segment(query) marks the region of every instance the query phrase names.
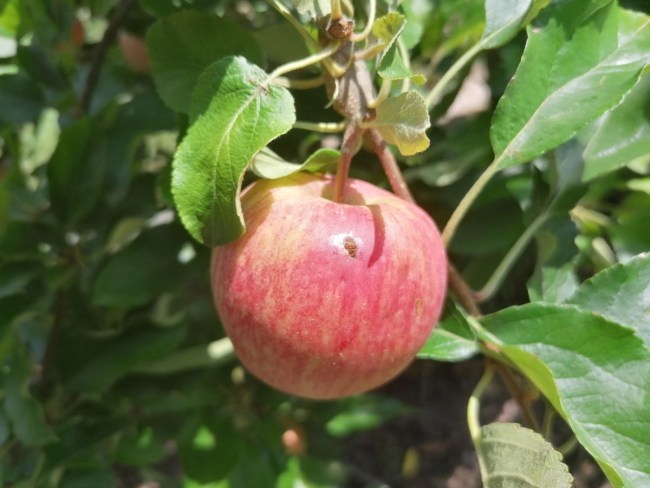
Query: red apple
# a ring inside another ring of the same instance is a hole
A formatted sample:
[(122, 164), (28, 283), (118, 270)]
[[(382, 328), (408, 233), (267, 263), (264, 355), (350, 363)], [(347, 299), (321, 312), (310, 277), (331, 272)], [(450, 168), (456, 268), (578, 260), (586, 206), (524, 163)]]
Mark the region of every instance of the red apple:
[(243, 236), (231, 244), (215, 247), (211, 275), (215, 303), (223, 324), (243, 365), (257, 377), (280, 390), (306, 398), (325, 399), (353, 395), (376, 387), (392, 379), (409, 364), (430, 334), (440, 315), (446, 291), (447, 263), (445, 249), (433, 220), (419, 207), (369, 183), (352, 179), (348, 181), (343, 204), (332, 201), (333, 177), (299, 173), (279, 180), (258, 180), (242, 194), (242, 207), (247, 229)]

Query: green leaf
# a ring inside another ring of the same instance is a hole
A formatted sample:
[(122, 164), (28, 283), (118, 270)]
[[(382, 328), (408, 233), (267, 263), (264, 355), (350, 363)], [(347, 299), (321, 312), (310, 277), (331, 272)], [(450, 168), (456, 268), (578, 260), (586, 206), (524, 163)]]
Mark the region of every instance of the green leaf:
[(13, 295), (26, 293), (26, 288), (28, 284), (37, 274), (42, 272), (42, 268), (37, 265), (17, 262), (19, 263), (5, 263), (0, 266), (0, 298), (4, 298)]
[(503, 351), (549, 399), (569, 424), (581, 443), (603, 466), (616, 472), (626, 487), (644, 487), (650, 473), (650, 412), (647, 401), (650, 390), (650, 352), (632, 330), (607, 320), (601, 316), (571, 306), (549, 305), (536, 303), (506, 309), (484, 318), (483, 323)]
[(101, 270), (98, 275), (93, 289), (92, 303), (99, 306), (111, 306), (125, 308), (144, 304), (166, 291), (178, 285), (178, 277), (184, 268), (177, 257), (186, 238), (178, 226), (168, 225), (154, 228), (144, 232), (132, 243), (114, 255)]
[(331, 0), (291, 0), (291, 2), (299, 13), (308, 15), (315, 19), (323, 18), (331, 13)]
[(371, 429), (380, 425), (390, 418), (406, 411), (407, 407), (402, 403), (394, 399), (378, 397), (370, 395), (355, 397), (345, 400), (345, 407), (340, 409), (340, 411), (326, 423), (325, 428), (329, 434), (335, 437), (344, 437), (356, 432)]
[(613, 212), (614, 221), (608, 226), (607, 230), (613, 246), (619, 259), (623, 261), (630, 259), (639, 254), (646, 252), (650, 249), (650, 228), (647, 224), (648, 215), (650, 215), (650, 195), (641, 193), (634, 193), (629, 195), (621, 202), (616, 206)]
[(620, 105), (600, 118), (595, 124), (597, 128), (591, 137), (584, 151), (585, 165), (584, 181), (587, 181), (631, 162), (637, 158), (646, 157), (650, 154), (650, 119), (648, 115), (650, 111), (650, 73), (646, 73), (632, 90), (625, 97)]
[(241, 57), (235, 57), (222, 60), (214, 64), (202, 75), (194, 92), (192, 104), (192, 125), (174, 157), (172, 181), (173, 194), (183, 223), (192, 236), (199, 241), (209, 246), (227, 243), (237, 238), (245, 230), (239, 200), (241, 182), (244, 171), (255, 154), (272, 140), (289, 130), (295, 122), (295, 111), (291, 94), (284, 88), (272, 85), (267, 86), (267, 74)]
[(101, 196), (101, 188), (103, 184), (107, 169), (106, 165), (96, 164), (100, 155), (98, 151), (92, 151), (93, 125), (91, 119), (82, 119), (68, 126), (61, 132), (58, 145), (47, 167), (50, 195), (54, 210), (60, 217), (73, 223), (77, 222), (90, 213)]
[(535, 271), (528, 283), (528, 290), (531, 301), (543, 301), (549, 303), (562, 303), (575, 292), (578, 286), (578, 279), (575, 273), (575, 258), (578, 252), (575, 242), (577, 231), (575, 224), (568, 215), (559, 215), (548, 220), (542, 228), (537, 232), (535, 237), (538, 251), (538, 257)]
[(650, 254), (646, 253), (638, 256), (624, 263), (612, 266), (602, 271), (582, 284), (568, 302), (589, 311), (597, 313), (611, 321), (633, 328), (650, 350)]
[(418, 85), (422, 85), (426, 82), (426, 78), (422, 75), (414, 74), (407, 67), (397, 47), (397, 44), (393, 44), (383, 55), (377, 69), (377, 74), (387, 80), (399, 80), (408, 78)]
[(429, 359), (454, 362), (466, 360), (478, 353), (479, 350), (476, 338), (466, 319), (464, 311), (455, 302), (449, 307), (450, 311), (436, 327), (422, 348), (418, 353), (417, 357), (421, 359)]
[(372, 34), (384, 45), (386, 49), (392, 46), (400, 35), (406, 24), (406, 20), (405, 16), (397, 12), (389, 12), (389, 13), (376, 19), (372, 27)]
[[(580, 183), (584, 166), (582, 155), (583, 146), (573, 140), (558, 147), (548, 159), (548, 168), (546, 172), (547, 181), (542, 181), (541, 177), (535, 179), (534, 200), (530, 213), (532, 222), (541, 222), (541, 227), (534, 233), (537, 246), (537, 260), (535, 273), (528, 282), (531, 301), (544, 301), (552, 303), (561, 303), (577, 289), (577, 278), (574, 271), (575, 261), (578, 251), (575, 241), (577, 230), (575, 223), (570, 218), (569, 212), (585, 193), (585, 186)], [(543, 200), (542, 204), (536, 205), (536, 200)]]
[(429, 140), (426, 135), (426, 131), (431, 126), (425, 100), (418, 92), (412, 90), (394, 97), (390, 97), (383, 101), (376, 109), (376, 118), (364, 125), (371, 127), (375, 127), (388, 143), (395, 144), (402, 155), (409, 156), (423, 151), (429, 147)]
[[(102, 415), (94, 415), (86, 410), (82, 415), (70, 415), (57, 425), (56, 432), (58, 441), (47, 446), (46, 451), (46, 463), (45, 470), (72, 464), (71, 461), (78, 461), (93, 455), (97, 446), (110, 437), (114, 436), (130, 422), (134, 421), (133, 417), (119, 416), (110, 413)], [(98, 486), (92, 484), (89, 486)]]
[(45, 107), (45, 99), (41, 87), (29, 77), (21, 73), (12, 75), (0, 75), (0, 124), (5, 123), (13, 125), (18, 125), (37, 120), (41, 112)]
[(110, 339), (100, 341), (101, 352), (94, 356), (90, 362), (78, 368), (65, 384), (69, 390), (90, 393), (100, 393), (108, 389), (115, 382), (141, 364), (162, 356), (175, 349), (185, 337), (186, 332), (184, 328), (178, 327), (167, 330), (139, 324), (130, 328), (122, 334)]
[(240, 459), (243, 446), (238, 431), (231, 425), (224, 421), (216, 423), (212, 429), (205, 425), (201, 426), (192, 437), (179, 443), (179, 452), (184, 471), (187, 476), (199, 482), (207, 483), (224, 478), (231, 472)]
[(17, 51), (17, 58), (22, 68), (24, 68), (33, 80), (39, 80), (48, 88), (59, 91), (64, 91), (67, 87), (67, 83), (61, 72), (53, 61), (49, 52), (44, 48), (40, 46), (31, 44), (33, 45), (19, 45)]
[(234, 55), (240, 55), (257, 64), (261, 63), (261, 52), (253, 35), (238, 25), (219, 17), (191, 11), (182, 11), (160, 20), (148, 31), (147, 42), (149, 48), (154, 79), (158, 90), (165, 103), (176, 111), (190, 113), (191, 94), (202, 72), (219, 59)]
[(629, 189), (633, 191), (642, 192), (650, 195), (650, 177), (646, 177), (644, 178), (640, 178), (636, 179), (628, 180), (626, 185)]
[(114, 486), (118, 483), (115, 473), (108, 466), (102, 466), (100, 462), (96, 461), (93, 465), (88, 466), (82, 465), (75, 465), (67, 466), (62, 477), (59, 482), (61, 486), (68, 488), (87, 488), (91, 486)]
[(572, 478), (567, 467), (562, 461), (562, 456), (538, 433), (514, 423), (493, 423), (481, 427), (481, 436), (478, 446), (477, 453), (484, 471), (483, 481), (485, 488), (515, 487), (546, 488), (567, 488), (572, 486)]
[(0, 372), (0, 378), (3, 384), (4, 396), (2, 404), (4, 411), (11, 424), (12, 430), (19, 441), (29, 446), (43, 445), (55, 439), (54, 433), (45, 421), (42, 406), (30, 395), (29, 388), (32, 366), (25, 355), (17, 350), (10, 360), (5, 371)]
[(486, 25), (480, 43), (483, 49), (491, 49), (505, 44), (513, 38), (520, 30), (523, 22), (530, 10), (534, 0), (486, 0), (485, 4), (486, 18)]
[(519, 67), (497, 107), (491, 132), (491, 137), (498, 169), (527, 162), (569, 139), (580, 129), (619, 103), (622, 98), (636, 83), (642, 69), (650, 60), (650, 18), (633, 33), (619, 33), (619, 26), (629, 14), (612, 4), (601, 8), (603, 1), (592, 4), (586, 10), (583, 0), (569, 0), (555, 3), (542, 12), (540, 20), (528, 29), (529, 38)]
[[(3, 410), (0, 410), (0, 445), (4, 445), (10, 437), (10, 426), (9, 421), (6, 415)], [(1, 470), (0, 475), (1, 476)]]
[(166, 454), (163, 446), (164, 440), (158, 438), (150, 427), (145, 427), (138, 430), (134, 429), (123, 433), (120, 437), (115, 449), (115, 461), (121, 464), (126, 464), (140, 466), (144, 466), (154, 464), (163, 460)]
[(288, 162), (268, 148), (263, 148), (254, 157), (250, 165), (250, 169), (259, 177), (269, 179), (275, 179), (284, 177), (299, 171), (315, 172), (326, 172), (330, 170), (335, 170), (340, 158), (340, 152), (333, 149), (321, 148), (311, 155), (308, 158), (303, 164), (297, 164)]

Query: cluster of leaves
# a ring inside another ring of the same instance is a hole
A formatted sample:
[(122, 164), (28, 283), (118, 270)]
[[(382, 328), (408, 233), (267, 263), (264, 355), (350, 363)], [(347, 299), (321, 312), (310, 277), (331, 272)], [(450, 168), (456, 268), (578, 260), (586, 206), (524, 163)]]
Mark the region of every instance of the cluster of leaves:
[[(206, 246), (233, 240), (245, 230), (238, 211), (238, 194), (248, 169), (260, 177), (278, 177), (297, 170), (324, 171), (341, 156), (311, 131), (290, 130), (298, 120), (337, 123), (341, 117), (327, 107), (337, 90), (291, 91), (283, 85), (283, 65), (318, 54), (317, 24), (310, 19), (330, 13), (331, 1), (270, 3), (312, 29), (298, 29), (263, 2), (116, 0), (0, 0), (0, 484), (15, 486), (130, 486), (146, 479), (167, 486), (342, 486), (356, 471), (341, 461), (342, 437), (410, 411), (392, 399), (367, 395), (337, 402), (311, 403), (277, 393), (247, 377), (236, 363), (214, 315), (208, 286), (209, 250)], [(481, 353), (520, 372), (545, 398), (547, 412), (557, 412), (616, 487), (641, 487), (650, 475), (650, 315), (650, 229), (646, 223), (650, 210), (650, 21), (647, 5), (601, 0), (471, 0), (377, 4), (365, 46), (380, 91), (372, 120), (354, 120), (365, 130), (375, 130), (398, 149), (415, 199), (447, 227), (450, 255), (490, 314), (478, 319), (450, 300), (445, 318), (420, 354), (422, 359), (461, 361)], [(527, 476), (533, 486), (568, 486), (568, 476), (552, 446), (528, 429), (491, 424), (473, 432), (486, 486), (499, 486), (499, 476)], [(118, 25), (148, 39), (153, 75), (133, 71), (115, 39)], [(482, 66), (490, 75), (480, 83), (492, 94), (483, 104), (460, 116), (442, 118)], [(385, 185), (385, 178), (373, 158), (360, 152), (351, 168), (354, 175)], [(306, 455), (280, 440), (287, 430), (310, 444)], [(363, 5), (355, 6), (360, 27), (370, 16)], [(321, 72), (319, 65), (309, 64), (305, 81)]]

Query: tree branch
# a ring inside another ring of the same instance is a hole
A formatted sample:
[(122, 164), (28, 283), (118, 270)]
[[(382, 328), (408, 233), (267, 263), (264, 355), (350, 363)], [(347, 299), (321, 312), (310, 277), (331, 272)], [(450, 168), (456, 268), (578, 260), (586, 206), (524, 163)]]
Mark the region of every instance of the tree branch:
[(374, 147), (375, 153), (380, 161), (394, 193), (400, 197), (412, 203), (416, 203), (402, 174), (394, 155), (386, 145), (382, 135), (375, 129), (369, 129), (368, 132)]
[(107, 50), (114, 41), (117, 35), (119, 28), (131, 7), (135, 4), (135, 0), (122, 0), (116, 9), (114, 14), (101, 40), (95, 49), (94, 56), (79, 99), (76, 111), (78, 116), (84, 115), (88, 111), (95, 89), (97, 85)]

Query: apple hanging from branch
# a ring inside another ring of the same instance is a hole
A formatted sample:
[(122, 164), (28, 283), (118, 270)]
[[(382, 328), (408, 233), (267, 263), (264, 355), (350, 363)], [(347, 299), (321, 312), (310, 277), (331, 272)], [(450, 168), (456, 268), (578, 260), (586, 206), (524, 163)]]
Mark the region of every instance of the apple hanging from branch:
[(334, 177), (298, 173), (277, 180), (259, 180), (244, 192), (241, 201), (247, 230), (237, 241), (214, 249), (211, 275), (215, 303), (224, 326), (243, 365), (258, 378), (283, 391), (307, 398), (322, 399), (342, 397), (367, 391), (392, 379), (410, 363), (431, 332), (440, 315), (446, 291), (447, 259), (438, 230), (429, 216), (417, 206), (367, 182), (348, 178), (343, 200), (334, 202)]

